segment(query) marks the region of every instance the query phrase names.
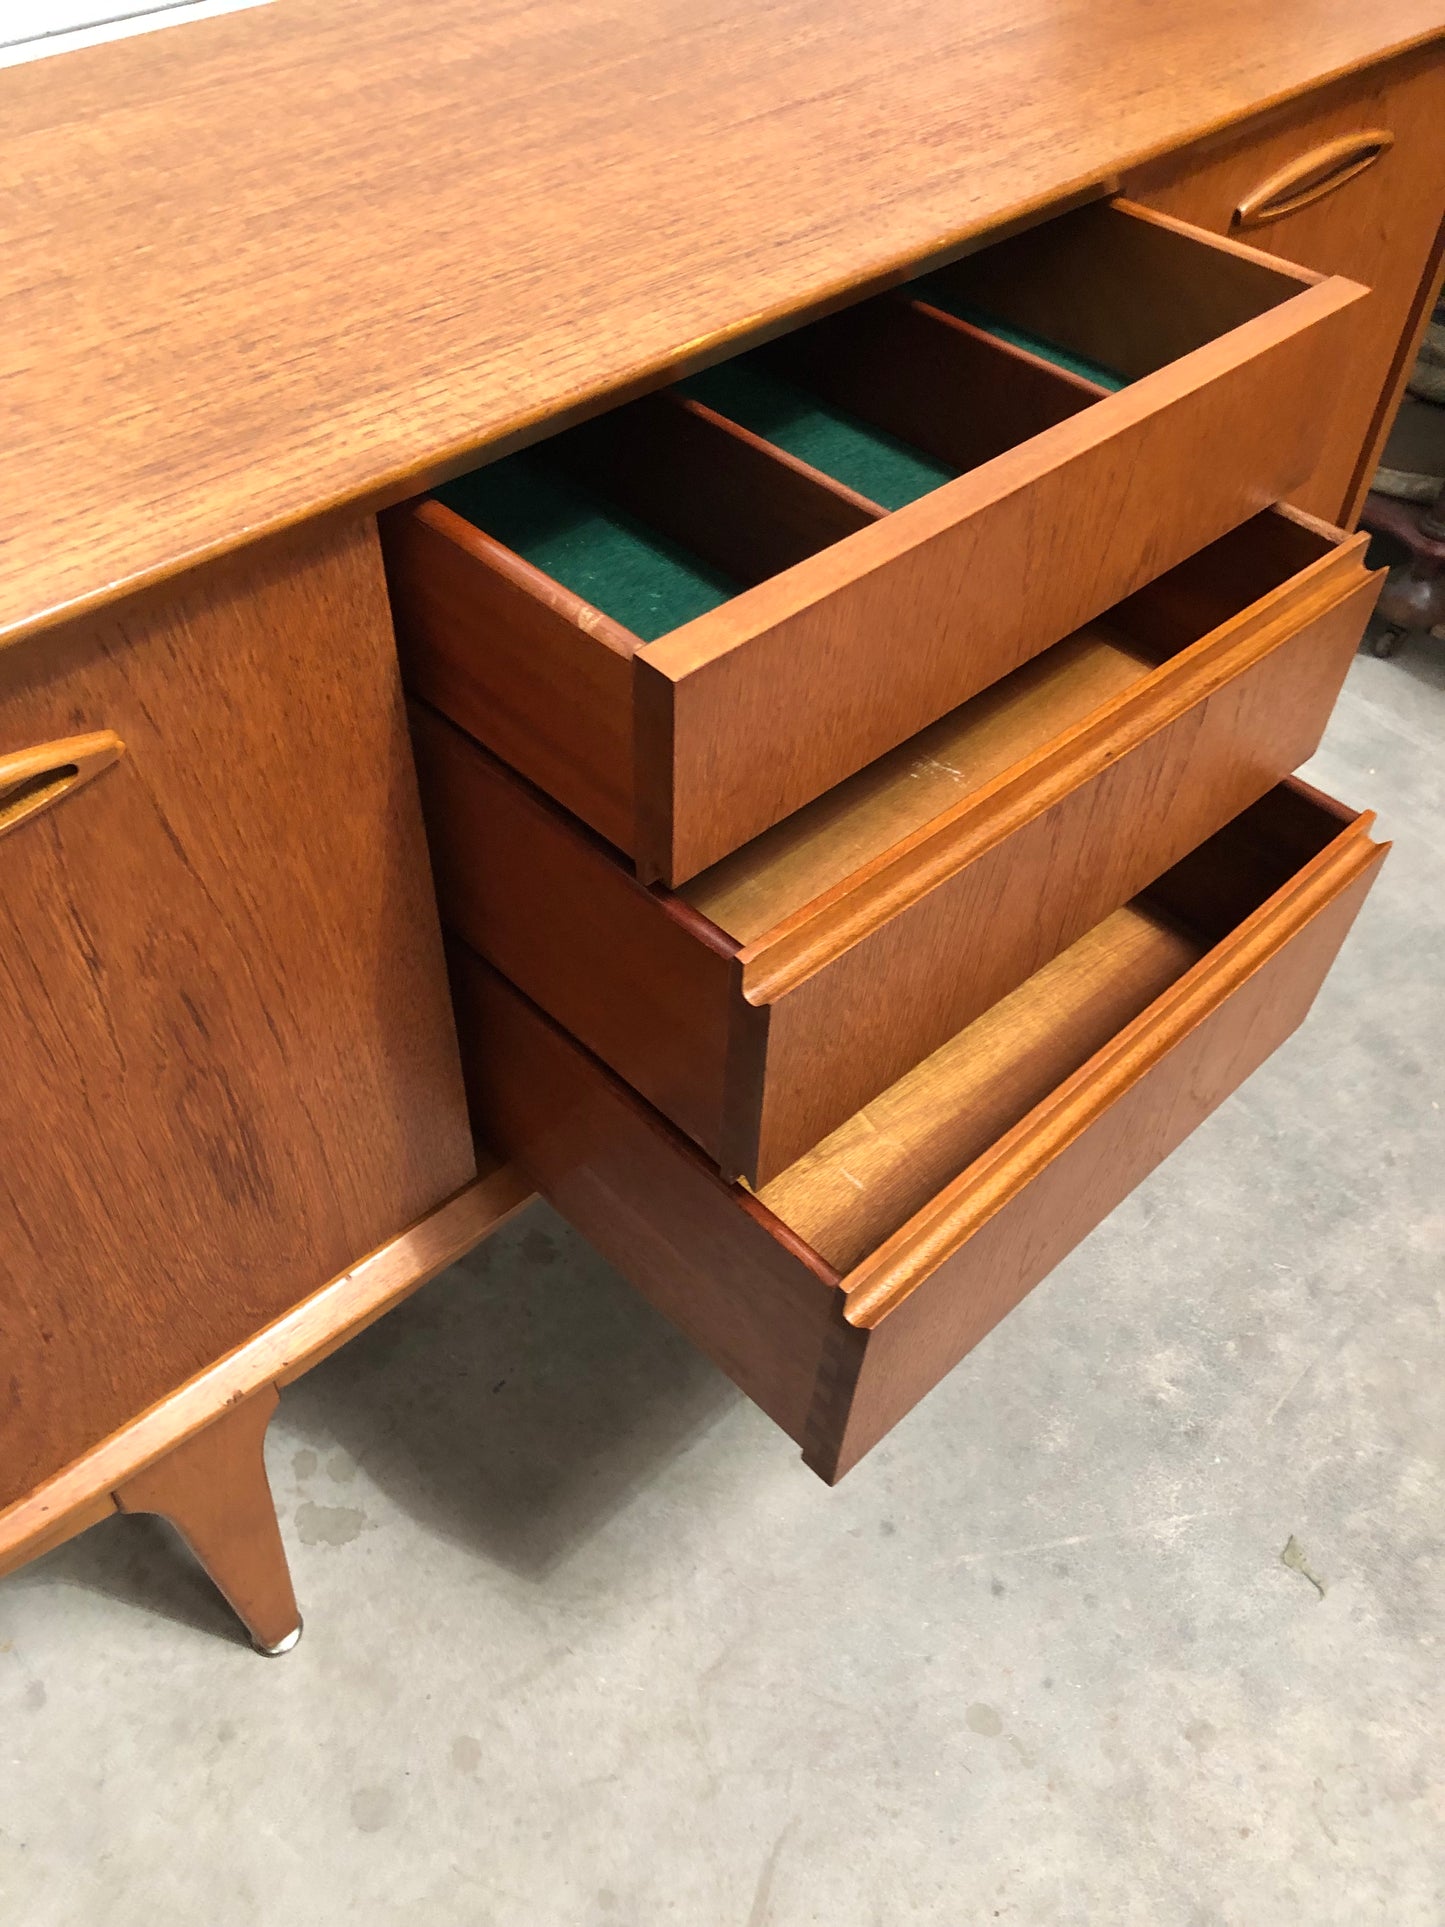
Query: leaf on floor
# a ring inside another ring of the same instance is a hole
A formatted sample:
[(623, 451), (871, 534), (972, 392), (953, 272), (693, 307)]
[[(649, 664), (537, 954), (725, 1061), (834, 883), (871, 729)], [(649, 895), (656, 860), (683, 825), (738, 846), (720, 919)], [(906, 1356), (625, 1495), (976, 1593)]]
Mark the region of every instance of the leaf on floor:
[(1326, 1586), (1309, 1567), (1304, 1551), (1295, 1537), (1291, 1534), (1280, 1556), (1282, 1564), (1306, 1578), (1316, 1589), (1321, 1599), (1325, 1598)]

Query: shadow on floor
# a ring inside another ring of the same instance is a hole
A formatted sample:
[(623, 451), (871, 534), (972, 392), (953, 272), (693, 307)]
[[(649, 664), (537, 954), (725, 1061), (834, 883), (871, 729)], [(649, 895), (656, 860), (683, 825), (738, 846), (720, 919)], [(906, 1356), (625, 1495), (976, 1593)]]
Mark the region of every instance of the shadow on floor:
[[(741, 1401), (729, 1382), (624, 1284), (584, 1241), (542, 1204), (538, 1204), (286, 1392), (272, 1431), (271, 1464), (278, 1501), (343, 1508), (357, 1505), (353, 1467), (426, 1527), (528, 1578), (539, 1578)], [(296, 1525), (304, 1530), (323, 1516), (297, 1509)]]
[[(727, 1380), (626, 1286), (582, 1239), (542, 1204), (534, 1204), (509, 1226), (286, 1391), (268, 1439), (268, 1468), (290, 1548), (320, 1521), (347, 1516), (368, 1481), (425, 1527), (526, 1578), (538, 1580), (741, 1401)], [(172, 1528), (151, 1516), (116, 1516), (18, 1572), (8, 1584), (82, 1587), (191, 1628), (246, 1644), (246, 1634)]]
[(92, 1592), (179, 1625), (249, 1648), (247, 1633), (179, 1537), (165, 1521), (149, 1515), (115, 1515), (10, 1576), (5, 1584), (18, 1589), (28, 1586), (63, 1587)]

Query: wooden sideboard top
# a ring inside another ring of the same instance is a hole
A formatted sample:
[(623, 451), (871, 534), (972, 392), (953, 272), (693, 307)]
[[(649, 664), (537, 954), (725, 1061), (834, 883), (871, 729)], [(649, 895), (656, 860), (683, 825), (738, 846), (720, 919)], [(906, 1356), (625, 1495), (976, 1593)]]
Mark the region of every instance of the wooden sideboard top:
[(0, 641), (11, 640), (337, 504), (391, 501), (466, 464), (468, 454), (765, 326), (769, 318), (870, 282), (1339, 74), (1445, 33), (1444, 0), (982, 0), (970, 7), (922, 0), (862, 8), (855, 0), (408, 0), (279, 0), (276, 4), (0, 71), (0, 178), (6, 210), (0, 265), (0, 368), (5, 406)]

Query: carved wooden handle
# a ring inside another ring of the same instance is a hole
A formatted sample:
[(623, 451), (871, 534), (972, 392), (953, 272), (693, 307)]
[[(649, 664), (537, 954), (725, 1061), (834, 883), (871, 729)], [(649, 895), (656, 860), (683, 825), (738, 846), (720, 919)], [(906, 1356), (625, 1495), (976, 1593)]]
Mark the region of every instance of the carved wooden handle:
[(1280, 219), (1331, 193), (1375, 163), (1394, 144), (1394, 136), (1389, 130), (1369, 129), (1346, 135), (1321, 145), (1294, 159), (1244, 196), (1233, 212), (1232, 227), (1247, 230)]
[(92, 779), (124, 753), (124, 743), (112, 731), (103, 731), (44, 744), (9, 754), (0, 754), (0, 837), (6, 834)]

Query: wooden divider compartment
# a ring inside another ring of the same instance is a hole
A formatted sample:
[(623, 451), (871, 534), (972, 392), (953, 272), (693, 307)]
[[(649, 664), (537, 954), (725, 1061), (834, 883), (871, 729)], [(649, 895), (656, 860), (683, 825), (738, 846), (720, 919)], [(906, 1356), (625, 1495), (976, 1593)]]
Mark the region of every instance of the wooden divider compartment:
[(1305, 1015), (1385, 853), (1368, 835), (1370, 821), (1293, 781), (1271, 792), (1125, 908), (1108, 918), (759, 1194), (724, 1182), (696, 1149), (491, 967), (454, 943), (454, 986), (477, 1133), (512, 1159), (586, 1237), (804, 1447), (806, 1461), (830, 1482), (846, 1471), (1295, 1028)]
[[(1364, 292), (1119, 201), (1086, 206), (758, 352), (755, 370), (788, 372), (844, 405), (954, 475), (892, 511), (687, 395), (651, 398), (507, 461), (508, 473), (555, 485), (596, 482), (668, 544), (698, 545), (680, 566), (699, 592), (676, 627), (645, 637), (451, 507), (486, 470), (382, 518), (394, 604), (409, 685), (635, 860), (641, 877), (679, 883), (696, 874), (1288, 491), (1308, 475), (1324, 426), (1318, 395), (1344, 373), (1331, 364), (1342, 315)], [(1020, 345), (1052, 333), (1065, 355), (1113, 365), (1125, 383), (1115, 392)], [(998, 319), (985, 329), (964, 318), (982, 308)]]
[(412, 721), (443, 915), (450, 926), (702, 1146), (728, 1174), (762, 1184), (1304, 760), (1315, 749), (1378, 587), (1362, 562), (1364, 543), (1285, 511), (1267, 511), (682, 887), (642, 886), (618, 855), (433, 712), (417, 707)]

